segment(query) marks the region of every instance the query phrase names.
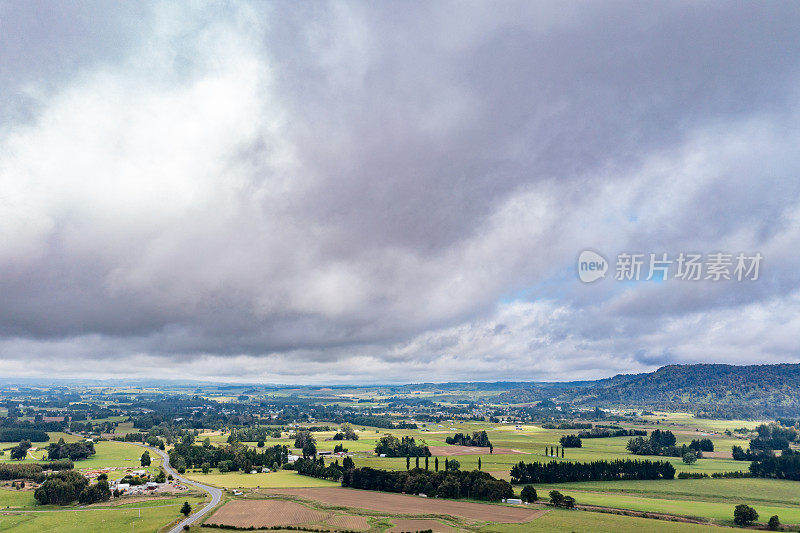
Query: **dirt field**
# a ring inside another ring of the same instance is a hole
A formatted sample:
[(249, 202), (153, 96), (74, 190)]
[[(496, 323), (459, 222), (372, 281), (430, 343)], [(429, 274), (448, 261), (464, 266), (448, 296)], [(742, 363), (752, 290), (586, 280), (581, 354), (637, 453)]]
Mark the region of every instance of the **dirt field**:
[(208, 523), (227, 525), (244, 528), (249, 527), (261, 528), (286, 525), (296, 525), (321, 521), (331, 516), (331, 514), (310, 509), (297, 503), (279, 500), (255, 500), (249, 501), (235, 500), (226, 504), (218, 510), (209, 518)]
[(732, 451), (722, 451), (706, 452), (702, 452), (704, 458), (707, 458), (732, 459)]
[(329, 488), (281, 489), (269, 489), (267, 493), (290, 495), (315, 500), (326, 504), (366, 509), (393, 514), (424, 515), (451, 515), (476, 520), (503, 523), (521, 523), (530, 521), (540, 516), (545, 511), (537, 509), (445, 500), (389, 493), (334, 487)]
[[(446, 457), (464, 455), (480, 455), (489, 454), (489, 448), (483, 447), (460, 446), (456, 445), (450, 445), (446, 446), (429, 446), (429, 450), (433, 456)], [(527, 453), (518, 450), (502, 448), (493, 448), (493, 454), (522, 454)]]
[(365, 516), (345, 515), (338, 515), (326, 520), (325, 523), (340, 529), (351, 530), (358, 530), (358, 531), (370, 529), (370, 526)]
[(457, 530), (441, 522), (434, 520), (395, 519), (392, 521), (395, 525), (393, 528), (389, 529), (387, 533), (411, 532), (416, 531), (432, 530), (435, 533), (447, 533), (456, 532)]

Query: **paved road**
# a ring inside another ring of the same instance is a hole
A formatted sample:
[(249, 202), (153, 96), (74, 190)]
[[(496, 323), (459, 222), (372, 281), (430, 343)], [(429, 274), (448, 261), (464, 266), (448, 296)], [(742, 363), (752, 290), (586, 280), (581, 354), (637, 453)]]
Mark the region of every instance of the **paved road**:
[(139, 445), (160, 456), (162, 460), (162, 465), (168, 475), (171, 474), (176, 480), (188, 485), (198, 488), (208, 493), (211, 497), (211, 502), (192, 514), (172, 528), (168, 533), (178, 533), (183, 531), (183, 526), (193, 524), (203, 516), (210, 512), (214, 507), (220, 503), (222, 496), (222, 490), (218, 488), (192, 481), (185, 478), (178, 474), (169, 464), (169, 456), (162, 450), (148, 446), (143, 445)]

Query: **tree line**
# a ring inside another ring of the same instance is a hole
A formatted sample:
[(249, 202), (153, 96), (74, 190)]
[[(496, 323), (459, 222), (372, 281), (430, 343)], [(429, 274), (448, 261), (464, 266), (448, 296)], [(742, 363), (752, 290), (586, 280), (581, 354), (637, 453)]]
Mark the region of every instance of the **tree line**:
[(552, 461), (548, 463), (535, 462), (531, 463), (520, 462), (512, 467), (510, 472), (513, 483), (550, 483), (580, 481), (641, 480), (673, 479), (675, 475), (675, 469), (668, 461), (632, 460), (600, 460), (586, 463)]
[(39, 429), (17, 428), (11, 427), (13, 428), (0, 428), (0, 442), (17, 442), (25, 440), (32, 442), (44, 442), (49, 441), (49, 435), (44, 431)]
[(404, 436), (400, 440), (396, 436), (387, 434), (381, 438), (375, 448), (375, 452), (380, 455), (385, 454), (386, 457), (431, 457), (429, 447), (423, 443), (418, 445), (413, 437), (408, 436)]
[(460, 498), (464, 497), (490, 501), (499, 501), (503, 499), (513, 497), (513, 488), (508, 481), (497, 479), (485, 472), (474, 470), (469, 472), (456, 470), (435, 472), (416, 468), (408, 471), (391, 471), (363, 467), (346, 470), (343, 474), (341, 486), (369, 490), (413, 494), (422, 494), (444, 498)]
[(749, 468), (752, 475), (756, 477), (786, 479), (800, 481), (800, 452), (796, 452), (791, 450), (783, 450), (780, 456), (766, 455), (752, 462)]
[(342, 466), (339, 465), (338, 460), (331, 464), (326, 466), (323, 457), (317, 458), (301, 458), (294, 462), (293, 467), (299, 474), (324, 479), (339, 481), (342, 477), (344, 471), (355, 467), (353, 461), (350, 457), (345, 457)]
[(186, 442), (176, 443), (173, 449), (169, 451), (170, 463), (181, 473), (188, 468), (206, 468), (218, 467), (223, 472), (240, 470), (248, 472), (256, 466), (279, 467), (288, 461), (288, 448), (284, 444), (265, 448), (261, 451), (254, 450), (241, 443), (236, 443), (218, 447), (212, 446), (208, 439), (201, 445), (192, 444), (188, 438)]
[(111, 493), (107, 479), (107, 475), (101, 474), (96, 483), (90, 484), (87, 478), (75, 470), (69, 470), (48, 475), (42, 483), (34, 492), (35, 499), (42, 505), (51, 504), (66, 505), (76, 500), (83, 504), (89, 504), (110, 499)]
[(467, 434), (457, 433), (452, 437), (446, 437), (445, 442), (450, 445), (455, 445), (479, 447), (493, 447), (489, 439), (486, 431), (482, 431), (478, 432), (473, 432), (472, 437)]
[(629, 436), (633, 437), (638, 436), (646, 436), (647, 434), (646, 430), (618, 428), (603, 428), (597, 427), (587, 431), (582, 431), (577, 434), (578, 437), (582, 439), (597, 438), (605, 438), (625, 436)]
[(96, 453), (93, 442), (90, 441), (67, 443), (61, 438), (58, 443), (52, 443), (46, 448), (49, 460), (53, 460), (68, 459), (72, 461), (85, 460)]

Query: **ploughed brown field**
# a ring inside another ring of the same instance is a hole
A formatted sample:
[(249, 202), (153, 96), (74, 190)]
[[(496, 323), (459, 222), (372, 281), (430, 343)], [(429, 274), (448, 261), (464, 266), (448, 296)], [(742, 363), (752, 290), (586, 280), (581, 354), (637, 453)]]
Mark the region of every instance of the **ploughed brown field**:
[(345, 515), (337, 515), (325, 521), (325, 523), (338, 528), (348, 530), (367, 530), (371, 528), (365, 516)]
[(330, 505), (367, 509), (389, 514), (428, 515), (450, 515), (474, 520), (503, 523), (521, 523), (530, 521), (542, 515), (545, 511), (521, 506), (515, 507), (438, 499), (374, 491), (370, 491), (338, 487), (269, 489), (265, 492), (276, 494), (280, 494), (310, 499)]
[(313, 510), (297, 503), (281, 500), (233, 500), (219, 509), (208, 519), (207, 523), (226, 525), (245, 528), (250, 527), (260, 528), (289, 525), (296, 525), (317, 522), (330, 517), (332, 513)]
[(415, 519), (394, 519), (392, 521), (395, 526), (388, 530), (388, 533), (393, 533), (431, 530), (435, 533), (447, 533), (456, 532), (457, 530), (447, 525), (435, 520)]
[(711, 452), (703, 451), (702, 454), (704, 458), (713, 458), (728, 459), (732, 459), (732, 451), (717, 451)]
[[(464, 446), (454, 445), (448, 445), (446, 446), (429, 446), (428, 448), (433, 456), (442, 456), (446, 457), (464, 455), (480, 455), (489, 454), (489, 447), (483, 447)], [(493, 454), (521, 454), (528, 453), (513, 449), (499, 448), (493, 448)]]

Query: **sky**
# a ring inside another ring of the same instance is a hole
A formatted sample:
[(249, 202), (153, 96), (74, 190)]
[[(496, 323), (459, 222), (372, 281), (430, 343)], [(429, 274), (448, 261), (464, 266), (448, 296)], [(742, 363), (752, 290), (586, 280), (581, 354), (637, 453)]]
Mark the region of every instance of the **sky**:
[[(792, 2), (302, 2), (52, 2), (0, 0), (0, 364), (4, 377), (146, 378), (305, 384), (591, 379), (655, 369), (666, 364), (800, 362), (800, 4)], [(680, 253), (762, 255), (757, 279), (638, 279), (615, 280), (620, 253), (678, 257)], [(584, 249), (598, 253), (608, 262), (606, 276), (589, 284), (580, 280), (577, 258)]]

